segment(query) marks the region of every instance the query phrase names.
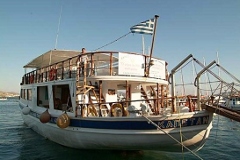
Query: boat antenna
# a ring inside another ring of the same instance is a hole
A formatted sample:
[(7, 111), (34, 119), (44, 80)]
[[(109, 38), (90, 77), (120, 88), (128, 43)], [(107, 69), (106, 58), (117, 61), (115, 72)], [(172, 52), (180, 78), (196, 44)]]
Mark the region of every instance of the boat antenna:
[[(62, 2), (61, 9), (58, 23), (58, 26), (56, 38), (54, 50), (56, 50), (57, 46), (58, 38), (59, 31), (61, 20), (62, 13), (63, 1)], [(49, 65), (51, 65), (52, 61), (52, 51), (51, 49), (50, 55), (49, 59), (50, 57), (49, 61)]]
[(54, 48), (56, 51), (58, 41), (58, 37), (60, 25), (61, 21), (62, 13), (63, 4), (63, 0), (62, 1), (62, 3), (60, 13), (58, 24), (57, 35), (56, 34), (55, 48)]

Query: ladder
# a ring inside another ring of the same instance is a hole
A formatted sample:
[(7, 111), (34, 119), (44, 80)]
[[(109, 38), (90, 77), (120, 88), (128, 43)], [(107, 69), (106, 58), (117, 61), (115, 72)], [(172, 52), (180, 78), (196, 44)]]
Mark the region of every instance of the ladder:
[(163, 108), (164, 106), (164, 101), (166, 101), (166, 98), (169, 93), (168, 86), (162, 85), (158, 87), (158, 93), (157, 95), (157, 90), (153, 88), (155, 87), (151, 86), (150, 87), (151, 91), (153, 92), (155, 97), (158, 101), (157, 101), (159, 105)]
[(145, 100), (150, 107), (153, 112), (154, 108), (151, 103), (149, 99), (148, 100), (148, 96), (146, 92), (141, 85), (141, 95)]
[[(88, 92), (93, 88), (95, 87), (87, 85), (87, 81), (86, 76), (87, 76), (86, 72), (87, 62), (85, 61), (83, 65), (84, 65), (83, 70), (83, 78), (80, 77), (82, 77), (81, 72), (82, 66), (78, 64), (77, 68), (76, 81), (76, 102), (75, 117), (79, 116), (78, 115), (77, 110), (80, 109), (81, 109), (81, 116), (83, 116), (83, 106), (85, 106), (85, 94), (86, 96)], [(87, 103), (89, 103), (88, 101)]]
[(94, 86), (90, 80), (89, 82), (89, 86), (93, 86), (92, 87), (89, 91), (89, 98), (90, 102), (95, 103), (105, 103), (105, 99), (102, 93), (100, 96), (100, 91), (99, 86), (95, 81), (95, 85)]

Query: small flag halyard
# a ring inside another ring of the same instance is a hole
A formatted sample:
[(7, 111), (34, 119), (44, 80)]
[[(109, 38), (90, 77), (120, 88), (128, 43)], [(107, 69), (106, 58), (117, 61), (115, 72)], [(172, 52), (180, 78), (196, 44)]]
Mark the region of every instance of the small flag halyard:
[(147, 20), (140, 23), (130, 28), (131, 32), (134, 33), (144, 34), (148, 34), (152, 35), (154, 30), (154, 18)]

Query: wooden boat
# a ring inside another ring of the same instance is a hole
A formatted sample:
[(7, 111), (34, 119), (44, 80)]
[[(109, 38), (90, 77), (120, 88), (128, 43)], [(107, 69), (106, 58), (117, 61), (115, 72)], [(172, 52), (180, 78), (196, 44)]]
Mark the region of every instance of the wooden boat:
[[(50, 50), (31, 61), (23, 68), (35, 68), (22, 77), (19, 105), (22, 110), (22, 115), (24, 122), (36, 132), (54, 142), (69, 147), (83, 149), (135, 150), (158, 150), (172, 152), (182, 152), (182, 147), (185, 150), (199, 150), (204, 144), (209, 135), (212, 125), (212, 113), (201, 109), (200, 105), (196, 105), (196, 97), (192, 98), (188, 97), (188, 105), (185, 103), (177, 103), (176, 96), (169, 94), (169, 76), (174, 78), (174, 71), (169, 75), (165, 60), (153, 57), (149, 63), (149, 56), (136, 53), (108, 51), (87, 52), (88, 60), (78, 64), (78, 60), (83, 56), (80, 51), (60, 50)], [(172, 84), (172, 90), (174, 93), (174, 84)]]

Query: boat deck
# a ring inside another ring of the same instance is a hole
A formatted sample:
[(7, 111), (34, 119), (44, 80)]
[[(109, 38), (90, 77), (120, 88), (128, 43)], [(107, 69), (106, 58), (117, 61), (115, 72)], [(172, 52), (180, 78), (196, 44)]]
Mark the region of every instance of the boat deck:
[[(104, 76), (110, 80), (114, 79), (113, 78), (121, 80), (121, 79), (136, 80), (148, 82), (152, 81), (154, 83), (163, 83), (167, 84), (166, 69), (166, 62), (160, 59), (154, 58), (151, 59), (151, 64), (153, 63), (150, 70), (148, 75), (149, 55), (143, 55), (135, 53), (119, 52), (110, 51), (92, 52), (84, 53), (89, 58), (85, 64), (78, 63), (82, 56), (80, 52), (74, 51), (51, 50), (29, 62), (24, 68), (31, 68), (31, 71), (25, 74), (22, 78), (22, 84), (26, 84), (39, 83), (56, 80), (60, 80), (79, 77), (80, 79), (84, 77), (83, 68), (86, 70), (86, 78), (95, 78), (100, 77), (102, 80)], [(33, 67), (36, 70), (32, 70)]]

